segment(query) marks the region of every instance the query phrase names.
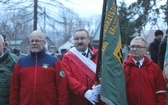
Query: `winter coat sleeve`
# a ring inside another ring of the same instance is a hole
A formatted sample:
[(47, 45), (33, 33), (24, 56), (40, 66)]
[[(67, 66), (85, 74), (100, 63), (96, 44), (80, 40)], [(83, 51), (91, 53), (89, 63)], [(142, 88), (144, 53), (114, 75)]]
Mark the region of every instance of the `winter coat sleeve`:
[(166, 105), (166, 86), (165, 88), (166, 85), (164, 81), (164, 79), (161, 71), (159, 67), (158, 66), (154, 68), (158, 69), (156, 70), (157, 72), (155, 74), (156, 78), (155, 76), (156, 83), (155, 81), (156, 89), (156, 105)]
[(67, 84), (66, 76), (63, 69), (62, 70), (62, 65), (60, 61), (57, 61), (56, 64), (55, 68), (56, 66), (56, 88), (57, 86), (56, 90), (57, 88), (56, 92), (57, 90), (58, 105), (67, 105), (68, 101), (68, 97)]
[(10, 105), (19, 105), (19, 100), (20, 88), (20, 84), (19, 80), (20, 82), (19, 73), (19, 66), (18, 62), (17, 62), (14, 67), (14, 68), (11, 80), (10, 96)]

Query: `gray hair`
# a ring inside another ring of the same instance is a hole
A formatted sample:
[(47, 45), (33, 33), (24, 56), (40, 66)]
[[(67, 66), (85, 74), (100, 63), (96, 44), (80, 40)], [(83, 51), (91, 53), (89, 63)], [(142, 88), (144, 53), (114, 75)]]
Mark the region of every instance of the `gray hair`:
[(137, 36), (131, 40), (142, 40), (140, 41), (144, 42), (146, 48), (148, 48), (148, 44), (146, 40), (142, 37), (140, 36)]
[(37, 34), (37, 33), (41, 35), (42, 35), (42, 39), (45, 40), (46, 38), (44, 33), (40, 30), (35, 30), (30, 34), (29, 38), (30, 40), (30, 38), (33, 34)]
[(74, 34), (77, 32), (83, 31), (86, 32), (87, 36), (90, 37), (89, 33), (86, 29), (80, 28), (82, 29), (78, 29), (74, 31)]

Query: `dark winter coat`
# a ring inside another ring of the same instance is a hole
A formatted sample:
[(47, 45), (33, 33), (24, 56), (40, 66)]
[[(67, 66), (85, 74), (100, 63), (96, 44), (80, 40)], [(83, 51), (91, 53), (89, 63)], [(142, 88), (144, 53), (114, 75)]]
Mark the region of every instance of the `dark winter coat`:
[(167, 39), (167, 35), (161, 42), (159, 46), (158, 57), (158, 63), (159, 67), (163, 70), (164, 63), (164, 59), (166, 50)]
[(16, 62), (18, 58), (17, 56), (9, 52), (9, 50), (5, 48), (4, 53), (4, 54), (0, 59), (0, 105), (9, 105), (9, 100), (10, 82), (11, 76), (13, 69), (14, 65)]
[(153, 42), (151, 43), (149, 47), (149, 51), (151, 56), (151, 58), (157, 65), (158, 63), (158, 55), (159, 45), (161, 41), (155, 38)]

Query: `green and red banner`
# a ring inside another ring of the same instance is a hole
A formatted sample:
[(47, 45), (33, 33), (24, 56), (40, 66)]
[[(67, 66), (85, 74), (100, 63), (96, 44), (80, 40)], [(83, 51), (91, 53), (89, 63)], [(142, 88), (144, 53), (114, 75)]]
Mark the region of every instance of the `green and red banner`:
[(102, 53), (101, 78), (102, 79), (100, 97), (101, 95), (101, 100), (107, 104), (108, 105), (127, 105), (126, 92), (125, 80), (124, 73), (122, 65), (122, 58), (121, 43), (121, 39), (119, 25), (119, 19), (117, 13), (116, 1), (114, 0), (107, 0), (106, 7), (106, 13), (104, 23), (103, 38)]

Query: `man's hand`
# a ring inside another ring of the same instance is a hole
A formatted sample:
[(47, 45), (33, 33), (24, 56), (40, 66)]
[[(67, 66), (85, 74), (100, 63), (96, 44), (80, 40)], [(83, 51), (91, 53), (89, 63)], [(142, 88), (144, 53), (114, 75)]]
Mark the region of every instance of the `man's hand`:
[(88, 100), (94, 105), (97, 103), (98, 103), (98, 94), (94, 94), (94, 91), (89, 89), (90, 90), (87, 90), (84, 96), (87, 100)]
[(92, 88), (93, 93), (97, 95), (100, 94), (101, 85), (99, 84), (97, 85), (93, 85)]

